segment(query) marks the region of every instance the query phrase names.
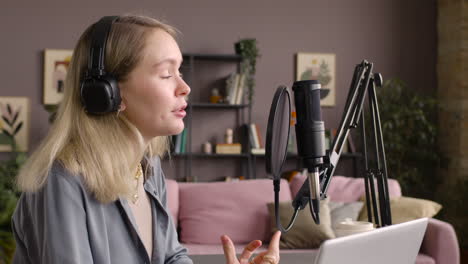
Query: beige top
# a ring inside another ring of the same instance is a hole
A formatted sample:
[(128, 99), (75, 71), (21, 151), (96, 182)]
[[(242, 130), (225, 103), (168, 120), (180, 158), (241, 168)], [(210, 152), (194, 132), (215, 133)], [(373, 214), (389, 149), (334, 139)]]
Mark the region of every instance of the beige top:
[(153, 243), (152, 220), (152, 213), (150, 197), (149, 197), (144, 188), (144, 182), (141, 178), (138, 183), (138, 195), (139, 199), (134, 203), (132, 201), (128, 201), (129, 207), (130, 207), (136, 222), (136, 223), (140, 237), (145, 247), (151, 260), (152, 254)]

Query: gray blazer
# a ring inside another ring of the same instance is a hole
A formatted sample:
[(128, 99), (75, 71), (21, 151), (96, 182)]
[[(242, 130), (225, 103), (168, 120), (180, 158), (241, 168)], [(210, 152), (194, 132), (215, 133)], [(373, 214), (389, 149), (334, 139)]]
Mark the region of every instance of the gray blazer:
[(152, 200), (153, 232), (154, 239), (152, 259), (150, 260), (138, 233), (135, 220), (126, 199), (120, 199), (112, 203), (104, 204), (96, 200), (86, 189), (80, 176), (73, 175), (57, 162), (53, 166), (44, 187), (35, 193), (23, 193), (12, 218), (12, 227), (17, 244), (13, 264), (31, 263), (38, 264), (70, 263), (123, 264), (141, 263), (193, 264), (188, 257), (186, 249), (179, 244), (175, 227), (167, 208), (165, 180), (158, 157), (148, 162), (150, 166), (148, 178), (143, 186)]

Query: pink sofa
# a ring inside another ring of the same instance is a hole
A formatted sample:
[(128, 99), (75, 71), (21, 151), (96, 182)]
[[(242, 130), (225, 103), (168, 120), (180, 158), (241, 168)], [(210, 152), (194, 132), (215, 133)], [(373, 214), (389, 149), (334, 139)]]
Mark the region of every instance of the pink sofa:
[[(274, 201), (274, 197), (272, 181), (267, 179), (259, 179), (236, 182), (186, 183), (178, 183), (173, 180), (167, 180), (168, 206), (179, 231), (180, 240), (188, 250), (190, 255), (211, 254), (223, 254), (219, 238), (223, 234), (229, 235), (236, 245), (238, 254), (250, 240), (259, 239), (263, 241), (265, 249), (270, 237), (271, 224), (267, 204)], [(434, 263), (441, 264), (458, 264), (460, 260), (458, 243), (453, 227), (448, 223), (431, 218), (416, 262), (418, 264)], [(365, 193), (362, 179), (334, 176), (328, 190), (328, 194), (331, 201), (342, 202), (350, 202), (357, 201)], [(297, 176), (289, 183), (285, 180), (281, 182), (280, 201), (291, 200), (302, 185), (304, 179), (303, 176)], [(401, 196), (401, 190), (397, 181), (390, 179), (389, 184), (390, 197), (396, 197)], [(311, 250), (281, 250), (282, 254)]]

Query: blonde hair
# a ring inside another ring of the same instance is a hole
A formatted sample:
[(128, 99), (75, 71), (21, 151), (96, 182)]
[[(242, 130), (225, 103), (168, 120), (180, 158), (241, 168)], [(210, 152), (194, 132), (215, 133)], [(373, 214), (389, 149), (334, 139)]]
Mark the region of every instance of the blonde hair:
[[(67, 169), (75, 175), (81, 175), (88, 190), (102, 203), (114, 201), (120, 197), (129, 197), (134, 189), (133, 177), (137, 165), (144, 157), (163, 156), (168, 150), (168, 137), (156, 137), (146, 146), (143, 142), (141, 134), (123, 115), (110, 114), (99, 116), (86, 115), (80, 100), (80, 81), (86, 70), (89, 56), (91, 25), (81, 36), (75, 48), (66, 79), (64, 97), (59, 107), (56, 119), (52, 125), (48, 134), (22, 168), (17, 178), (17, 185), (20, 191), (33, 192), (41, 188), (46, 181), (50, 170), (54, 162), (58, 161)], [(172, 27), (157, 20), (145, 16), (125, 15), (118, 18), (113, 24), (106, 43), (105, 65), (106, 71), (112, 73), (119, 82), (126, 80), (129, 74), (141, 60), (148, 35), (155, 29), (162, 29), (175, 38), (176, 30)]]

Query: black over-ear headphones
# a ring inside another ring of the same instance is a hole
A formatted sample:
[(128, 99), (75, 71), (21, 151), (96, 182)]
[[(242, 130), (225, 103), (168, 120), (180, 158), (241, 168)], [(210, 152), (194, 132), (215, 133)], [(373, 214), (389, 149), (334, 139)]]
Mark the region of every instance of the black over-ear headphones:
[(81, 101), (87, 113), (90, 114), (99, 115), (117, 111), (119, 108), (121, 101), (120, 93), (117, 80), (112, 74), (106, 72), (104, 68), (105, 54), (105, 49), (108, 35), (112, 25), (118, 17), (116, 16), (105, 16), (93, 25), (91, 35), (91, 39), (90, 54), (88, 60), (88, 68), (86, 73), (81, 82), (80, 95), (81, 93)]

